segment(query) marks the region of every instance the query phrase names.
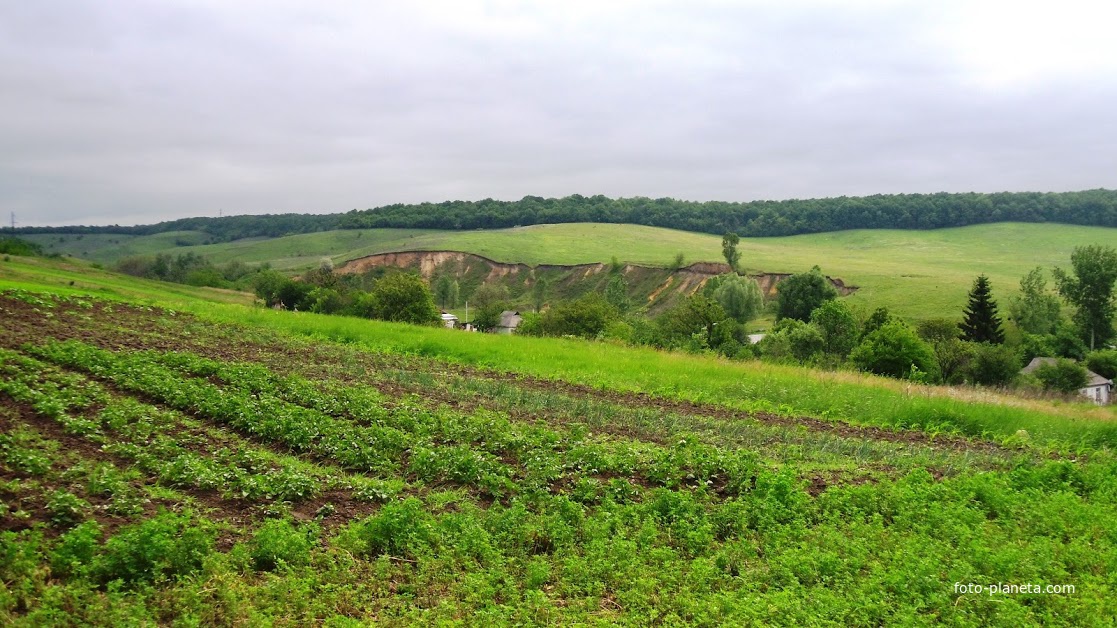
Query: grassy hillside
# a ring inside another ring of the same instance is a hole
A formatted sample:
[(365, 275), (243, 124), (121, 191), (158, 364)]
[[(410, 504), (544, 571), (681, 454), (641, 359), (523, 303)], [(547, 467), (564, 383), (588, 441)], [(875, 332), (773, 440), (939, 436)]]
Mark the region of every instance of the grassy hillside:
[(15, 289), (67, 294), (87, 294), (185, 311), (220, 324), (246, 324), (287, 334), (360, 346), (369, 350), (428, 357), (466, 365), (505, 370), (599, 388), (648, 393), (698, 402), (709, 402), (742, 410), (823, 416), (866, 425), (923, 427), (1009, 439), (1021, 428), (1068, 446), (1080, 440), (1117, 446), (1117, 424), (1112, 423), (1117, 406), (1099, 408), (1091, 404), (1038, 401), (961, 388), (924, 387), (877, 376), (819, 371), (803, 367), (727, 361), (722, 359), (577, 340), (488, 335), (303, 312), (293, 313), (251, 306), (251, 294), (139, 279), (64, 261), (14, 257), (0, 264), (0, 290)]
[(90, 294), (105, 298), (158, 305), (166, 307), (204, 307), (215, 304), (250, 305), (255, 295), (229, 290), (191, 286), (136, 278), (93, 267), (88, 262), (10, 256), (6, 256), (0, 260), (0, 289), (18, 289), (45, 290), (59, 294)]
[[(60, 261), (10, 258), (0, 269), (0, 625), (325, 625), (490, 623), (494, 625), (1105, 625), (1113, 615), (1117, 424), (1110, 409), (1077, 402), (1026, 401), (973, 390), (924, 387), (868, 376), (738, 362), (571, 340), (508, 337), (246, 307), (220, 299), (228, 294), (144, 282)], [(961, 592), (956, 585), (1038, 584), (1036, 592)], [(113, 297), (61, 296), (85, 291)]]
[(201, 245), (211, 240), (209, 235), (196, 231), (175, 231), (146, 236), (139, 236), (120, 234), (79, 234), (73, 233), (51, 234), (27, 234), (19, 237), (39, 244), (48, 253), (55, 253), (77, 257), (100, 263), (113, 263), (125, 257), (136, 255), (151, 255), (181, 247), (187, 247)]
[[(800, 272), (817, 263), (828, 274), (862, 287), (851, 299), (868, 307), (886, 306), (906, 317), (957, 316), (974, 277), (981, 272), (990, 276), (996, 298), (1005, 299), (1015, 292), (1020, 277), (1033, 266), (1067, 265), (1073, 247), (1086, 244), (1117, 246), (1117, 229), (1047, 224), (1004, 223), (929, 231), (865, 230), (775, 238), (742, 239), (743, 265), (751, 271)], [(293, 270), (314, 266), (326, 255), (339, 262), (379, 252), (405, 250), (451, 250), (475, 253), (498, 261), (534, 264), (572, 264), (608, 261), (615, 256), (622, 261), (651, 265), (668, 265), (680, 251), (688, 261), (720, 261), (720, 238), (709, 235), (640, 226), (597, 224), (567, 224), (466, 232), (389, 230), (336, 231), (211, 245), (172, 247), (175, 252), (195, 251), (219, 263), (235, 259), (247, 262), (269, 262), (278, 268)], [(167, 242), (169, 234), (131, 239), (126, 250), (151, 252)], [(125, 253), (114, 246), (91, 252), (89, 258), (108, 261)], [(60, 236), (36, 236), (34, 240), (56, 252), (49, 240)], [(68, 238), (61, 245), (81, 243)]]
[(414, 237), (433, 233), (428, 231), (387, 229), (358, 231), (340, 230), (273, 238), (253, 238), (218, 244), (201, 244), (210, 238), (205, 234), (193, 231), (173, 232), (142, 236), (106, 234), (35, 234), (21, 237), (44, 246), (45, 253), (57, 253), (109, 264), (133, 255), (150, 255), (163, 252), (175, 254), (190, 252), (206, 256), (217, 264), (237, 260), (249, 263), (268, 263), (280, 270), (299, 270), (317, 266), (323, 257), (348, 258), (377, 252), (421, 248), (410, 244)]

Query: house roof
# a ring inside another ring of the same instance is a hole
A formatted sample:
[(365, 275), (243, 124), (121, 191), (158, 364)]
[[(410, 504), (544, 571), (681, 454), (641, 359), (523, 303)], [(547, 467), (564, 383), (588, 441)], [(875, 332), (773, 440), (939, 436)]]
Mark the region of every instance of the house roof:
[(500, 327), (509, 328), (516, 328), (522, 320), (522, 318), (518, 311), (503, 311), (500, 316)]
[[(1022, 369), (1021, 373), (1031, 373), (1037, 369), (1040, 365), (1052, 365), (1057, 363), (1057, 359), (1050, 357), (1035, 357)], [(1106, 378), (1088, 369), (1087, 370), (1087, 383), (1085, 387), (1092, 387), (1112, 384), (1112, 380)]]

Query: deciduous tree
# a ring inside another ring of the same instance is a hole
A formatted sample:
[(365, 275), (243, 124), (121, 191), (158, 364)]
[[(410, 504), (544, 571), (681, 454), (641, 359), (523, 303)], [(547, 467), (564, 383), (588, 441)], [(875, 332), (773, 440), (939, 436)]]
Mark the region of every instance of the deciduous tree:
[(917, 326), (917, 332), (931, 347), (939, 373), (940, 380), (945, 383), (957, 383), (961, 378), (964, 368), (972, 357), (972, 345), (962, 340), (960, 326), (956, 321), (948, 319), (929, 319), (920, 322)]
[(777, 320), (785, 318), (792, 318), (803, 321), (809, 320), (811, 313), (826, 301), (837, 298), (837, 291), (826, 277), (822, 273), (818, 266), (814, 266), (811, 270), (805, 273), (796, 274), (778, 283), (777, 306)]
[(1020, 284), (1020, 294), (1011, 300), (1009, 310), (1016, 325), (1024, 332), (1030, 334), (1053, 334), (1060, 319), (1060, 304), (1057, 296), (1048, 292), (1042, 268), (1037, 266), (1022, 278)]
[(434, 304), (433, 297), (428, 287), (420, 277), (410, 273), (392, 272), (379, 279), (370, 293), (375, 317), (381, 320), (419, 324), (433, 323), (439, 321), (439, 313)]
[(452, 276), (444, 274), (435, 282), (434, 291), (436, 299), (442, 309), (447, 309), (456, 307), (459, 297), (459, 284)]
[(810, 321), (819, 331), (823, 339), (823, 351), (828, 354), (845, 358), (857, 344), (860, 331), (860, 327), (852, 311), (844, 302), (834, 299), (825, 302), (811, 313)]
[(730, 232), (724, 235), (722, 239), (722, 248), (723, 256), (732, 271), (737, 272), (740, 259), (740, 253), (738, 249), (739, 237), (736, 233)]
[(757, 317), (763, 307), (763, 294), (757, 282), (751, 278), (731, 273), (720, 278), (721, 280), (713, 291), (712, 296), (722, 307), (727, 315), (740, 323), (745, 323)]
[(1072, 272), (1068, 273), (1060, 268), (1053, 270), (1058, 291), (1065, 300), (1077, 308), (1074, 319), (1091, 350), (1098, 346), (1103, 346), (1113, 337), (1114, 299), (1114, 285), (1117, 280), (1117, 252), (1112, 247), (1097, 245), (1075, 247), (1071, 257)]
[(877, 374), (900, 378), (910, 377), (914, 372), (935, 373), (935, 363), (931, 348), (909, 327), (898, 320), (886, 324), (868, 335), (864, 340), (851, 354), (850, 358), (860, 368)]
[(619, 312), (624, 313), (632, 306), (628, 294), (628, 285), (624, 275), (618, 272), (610, 277), (606, 285), (604, 294), (605, 300)]

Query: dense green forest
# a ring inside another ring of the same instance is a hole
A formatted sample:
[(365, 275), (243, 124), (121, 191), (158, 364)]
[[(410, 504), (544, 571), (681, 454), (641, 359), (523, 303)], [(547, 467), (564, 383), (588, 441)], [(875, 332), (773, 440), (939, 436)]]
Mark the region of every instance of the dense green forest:
[(883, 195), (802, 200), (738, 202), (695, 202), (670, 199), (587, 197), (578, 194), (556, 199), (528, 196), (518, 201), (483, 200), (391, 205), (367, 210), (325, 215), (295, 214), (191, 218), (140, 226), (60, 227), (30, 227), (18, 229), (17, 233), (116, 233), (138, 235), (191, 230), (209, 233), (216, 242), (253, 237), (271, 237), (346, 228), (411, 228), (456, 230), (504, 228), (540, 224), (587, 222), (636, 224), (718, 234), (732, 231), (746, 237), (780, 236), (857, 229), (933, 229), (996, 222), (1049, 222), (1096, 226), (1117, 227), (1117, 190), (1096, 190), (1056, 193), (950, 193)]

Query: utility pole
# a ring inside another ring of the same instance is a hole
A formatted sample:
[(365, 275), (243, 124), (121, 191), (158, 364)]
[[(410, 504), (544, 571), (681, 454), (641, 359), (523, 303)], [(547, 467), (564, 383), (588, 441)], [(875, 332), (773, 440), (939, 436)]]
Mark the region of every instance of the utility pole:
[(16, 223), (14, 211), (12, 212), (11, 213), (11, 229), (14, 235), (15, 229), (15, 227)]

